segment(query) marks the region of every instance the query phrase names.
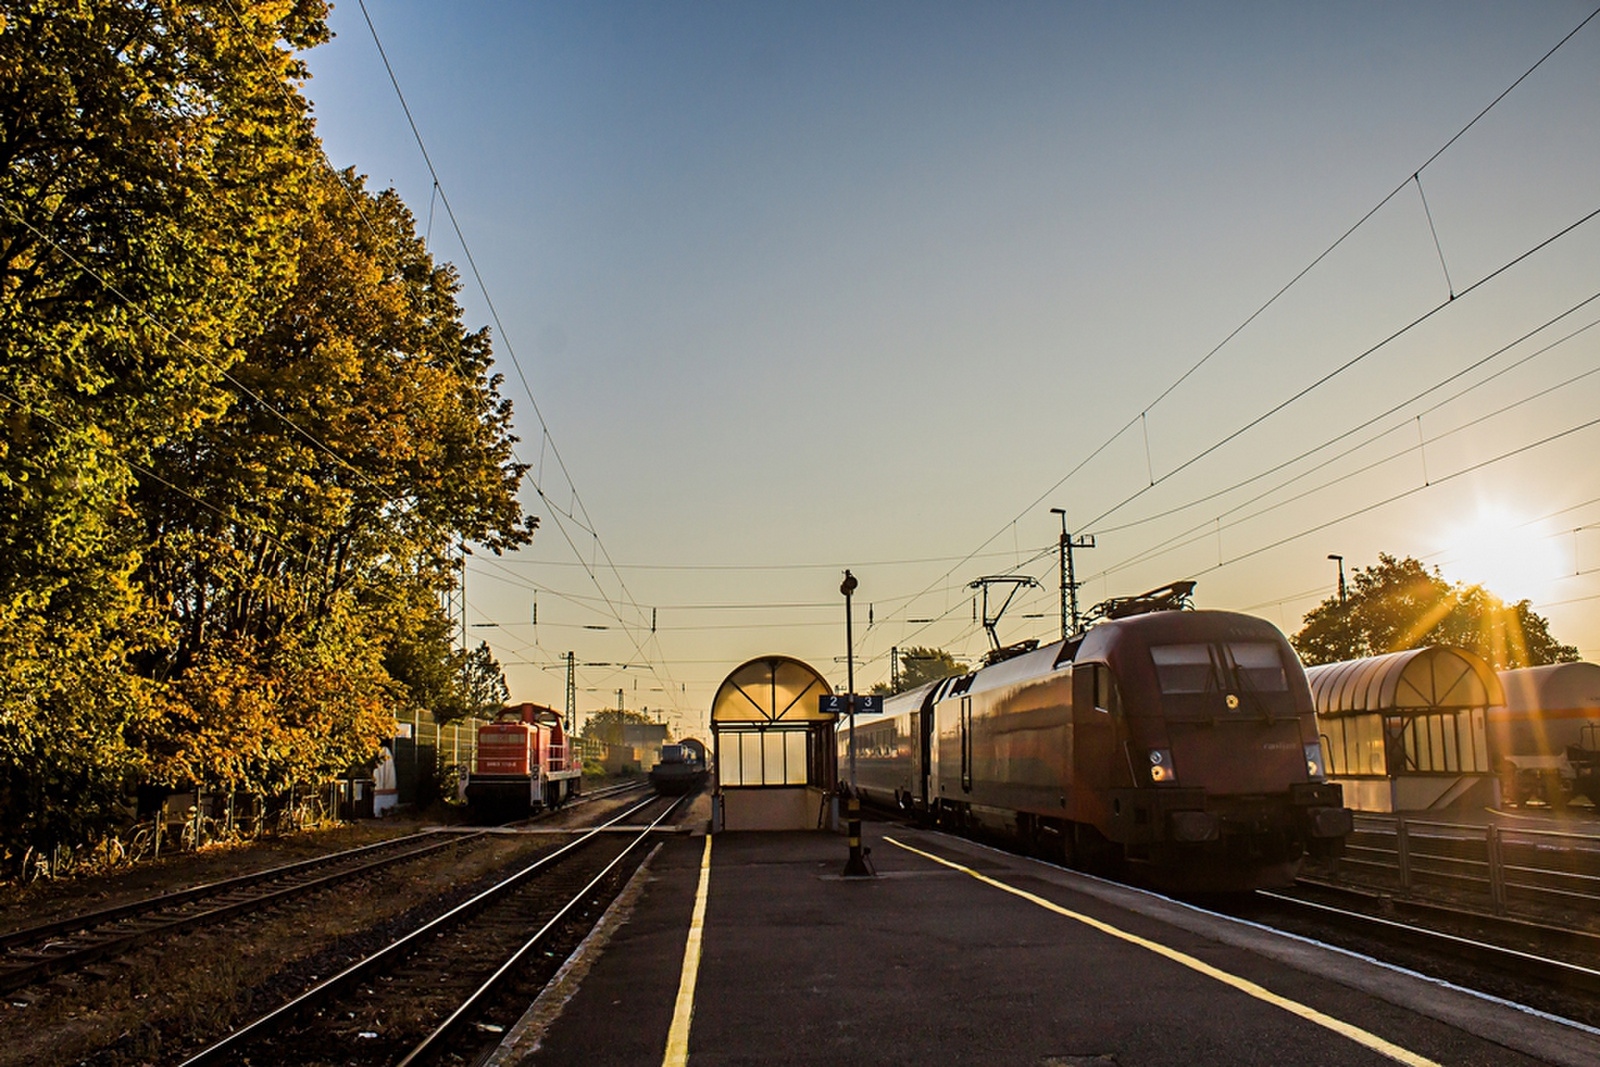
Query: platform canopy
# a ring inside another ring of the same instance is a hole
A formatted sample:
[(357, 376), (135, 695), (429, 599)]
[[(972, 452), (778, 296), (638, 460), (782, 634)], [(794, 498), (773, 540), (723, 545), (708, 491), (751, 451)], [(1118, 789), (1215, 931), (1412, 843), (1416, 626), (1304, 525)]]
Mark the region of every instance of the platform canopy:
[(1307, 675), (1318, 715), (1333, 716), (1379, 713), (1416, 713), (1486, 708), (1504, 704), (1502, 684), (1491, 666), (1474, 652), (1447, 646), (1428, 647), (1307, 668)]
[(808, 664), (788, 656), (772, 655), (750, 660), (730, 672), (717, 691), (711, 706), (711, 721), (715, 729), (739, 724), (761, 726), (833, 722), (837, 716), (820, 712), (818, 697), (833, 693), (829, 684)]

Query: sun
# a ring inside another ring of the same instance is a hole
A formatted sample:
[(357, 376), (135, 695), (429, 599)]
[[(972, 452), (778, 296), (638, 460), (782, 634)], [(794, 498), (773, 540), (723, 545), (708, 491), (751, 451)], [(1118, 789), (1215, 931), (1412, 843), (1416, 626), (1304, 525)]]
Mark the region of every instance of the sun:
[(1503, 508), (1485, 507), (1469, 523), (1456, 527), (1447, 534), (1445, 552), (1438, 558), (1438, 566), (1447, 580), (1481, 585), (1507, 603), (1535, 598), (1542, 587), (1562, 576), (1570, 569), (1560, 540), (1540, 524), (1515, 515)]

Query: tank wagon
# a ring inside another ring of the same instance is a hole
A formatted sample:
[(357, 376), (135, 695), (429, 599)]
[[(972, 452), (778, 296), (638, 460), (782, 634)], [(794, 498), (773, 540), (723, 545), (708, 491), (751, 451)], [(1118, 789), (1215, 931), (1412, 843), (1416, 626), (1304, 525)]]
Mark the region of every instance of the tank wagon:
[(581, 791), (582, 767), (570, 749), (560, 714), (546, 706), (526, 703), (503, 708), (491, 722), (479, 727), (474, 765), (461, 784), (460, 792), (477, 821), (496, 822), (525, 817), (540, 808), (555, 808)]
[(1587, 797), (1590, 803), (1600, 808), (1600, 664), (1576, 662), (1500, 671), (1499, 676), (1504, 690), (1505, 704), (1488, 710), (1489, 739), (1500, 781), (1502, 805), (1518, 806), (1535, 799), (1557, 809), (1578, 796)]
[[(1339, 785), (1325, 781), (1326, 766), (1304, 669), (1280, 630), (1264, 620), (1231, 612), (1185, 610), (1192, 583), (1180, 584), (1099, 606), (1101, 620), (1076, 636), (886, 699), (884, 714), (857, 723), (857, 781), (864, 799), (920, 814), (938, 825), (1004, 836), (1033, 852), (1086, 869), (1124, 873), (1171, 890), (1226, 892), (1289, 884), (1304, 855), (1337, 856), (1353, 824)], [(848, 749), (849, 730), (841, 735), (841, 767)]]
[(657, 794), (674, 796), (690, 793), (702, 788), (708, 775), (705, 743), (693, 738), (663, 746), (659, 760), (649, 773), (649, 782)]

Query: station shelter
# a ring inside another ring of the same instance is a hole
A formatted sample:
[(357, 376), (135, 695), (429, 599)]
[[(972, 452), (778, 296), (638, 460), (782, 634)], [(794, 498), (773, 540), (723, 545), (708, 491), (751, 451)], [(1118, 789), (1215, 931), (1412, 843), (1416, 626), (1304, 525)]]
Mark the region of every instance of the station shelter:
[(1345, 804), (1356, 810), (1381, 812), (1426, 810), (1461, 805), (1490, 805), (1498, 801), (1487, 723), (1489, 711), (1504, 704), (1503, 688), (1493, 668), (1474, 652), (1447, 646), (1428, 647), (1313, 667), (1307, 670), (1331, 780), (1343, 785)]
[(713, 743), (713, 830), (785, 830), (834, 828), (837, 820), (834, 797), (837, 774), (835, 735), (836, 715), (821, 711), (819, 698), (833, 691), (819, 673), (799, 659), (775, 655), (753, 659), (732, 670), (718, 689), (710, 708)]

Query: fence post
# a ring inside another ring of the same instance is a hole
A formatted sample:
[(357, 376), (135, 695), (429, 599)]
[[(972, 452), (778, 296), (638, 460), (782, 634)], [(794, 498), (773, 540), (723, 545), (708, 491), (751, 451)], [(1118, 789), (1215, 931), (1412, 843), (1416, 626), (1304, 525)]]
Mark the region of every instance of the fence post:
[(1492, 908), (1496, 915), (1505, 915), (1507, 911), (1506, 889), (1499, 826), (1490, 823), (1486, 828), (1486, 843)]
[(1401, 888), (1408, 893), (1411, 889), (1411, 879), (1408, 828), (1403, 815), (1396, 815), (1396, 833), (1397, 865)]

